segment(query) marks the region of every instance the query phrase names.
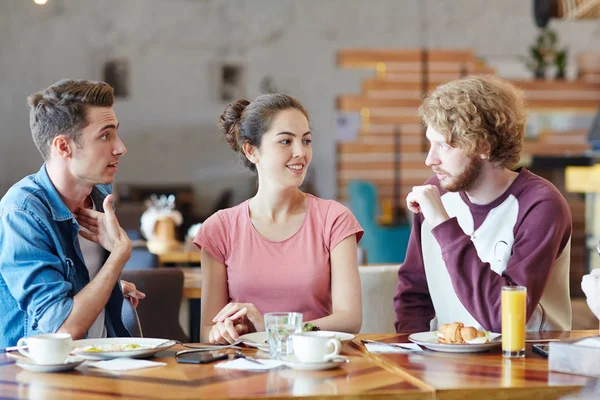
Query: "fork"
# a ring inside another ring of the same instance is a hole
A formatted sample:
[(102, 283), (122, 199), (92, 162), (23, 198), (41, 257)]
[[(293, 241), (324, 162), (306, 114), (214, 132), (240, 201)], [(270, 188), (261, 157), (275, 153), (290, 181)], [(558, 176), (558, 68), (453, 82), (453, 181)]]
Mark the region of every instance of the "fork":
[[(210, 351), (226, 349), (242, 349), (242, 347), (237, 346), (244, 343), (241, 341), (237, 341), (231, 344), (225, 345), (204, 345), (196, 346), (188, 344), (183, 343), (179, 341), (175, 342), (187, 348), (196, 350), (196, 352), (206, 351)], [(192, 352), (189, 349), (188, 352)]]
[(161, 342), (153, 347), (155, 349), (156, 349), (160, 348), (164, 346), (168, 343), (181, 344), (179, 341), (175, 340), (174, 340), (169, 339), (162, 342)]

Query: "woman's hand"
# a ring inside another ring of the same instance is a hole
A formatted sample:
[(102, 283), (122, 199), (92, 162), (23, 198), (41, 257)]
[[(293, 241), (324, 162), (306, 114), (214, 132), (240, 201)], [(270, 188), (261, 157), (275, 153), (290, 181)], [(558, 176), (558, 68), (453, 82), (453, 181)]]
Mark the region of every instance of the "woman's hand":
[(219, 311), (213, 319), (213, 323), (225, 322), (226, 318), (232, 321), (235, 321), (244, 317), (251, 324), (255, 331), (264, 331), (265, 329), (263, 316), (252, 303), (229, 303)]
[(212, 344), (232, 344), (242, 335), (248, 332), (248, 325), (243, 322), (243, 318), (240, 320), (235, 322), (228, 318), (227, 318), (222, 322), (217, 322), (211, 329), (209, 333), (209, 342)]

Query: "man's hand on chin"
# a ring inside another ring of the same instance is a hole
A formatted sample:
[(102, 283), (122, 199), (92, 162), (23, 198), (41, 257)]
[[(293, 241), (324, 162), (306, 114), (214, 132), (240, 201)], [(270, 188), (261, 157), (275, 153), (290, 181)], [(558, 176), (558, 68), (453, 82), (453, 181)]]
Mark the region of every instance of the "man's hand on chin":
[(442, 202), (439, 190), (435, 185), (425, 185), (423, 186), (415, 186), (407, 196), (406, 200), (408, 209), (415, 213), (422, 213), (426, 222), (433, 228), (449, 219), (448, 214)]

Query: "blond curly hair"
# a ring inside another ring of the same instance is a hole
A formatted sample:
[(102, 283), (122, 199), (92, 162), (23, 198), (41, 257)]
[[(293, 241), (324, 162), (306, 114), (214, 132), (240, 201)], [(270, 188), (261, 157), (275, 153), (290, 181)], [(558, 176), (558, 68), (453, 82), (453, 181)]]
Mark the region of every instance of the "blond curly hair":
[(450, 145), (462, 148), (468, 155), (488, 153), (488, 161), (512, 169), (519, 161), (526, 128), (526, 115), (522, 91), (507, 81), (493, 76), (470, 76), (441, 85), (425, 98), (419, 109), (419, 116), (425, 124), (442, 134)]

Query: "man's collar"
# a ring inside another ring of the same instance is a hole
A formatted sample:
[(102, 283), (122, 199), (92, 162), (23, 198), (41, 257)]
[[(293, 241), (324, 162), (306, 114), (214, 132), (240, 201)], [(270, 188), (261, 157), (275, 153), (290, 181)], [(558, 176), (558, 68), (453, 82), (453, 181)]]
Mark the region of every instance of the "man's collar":
[[(56, 221), (64, 221), (72, 219), (73, 215), (66, 205), (63, 201), (51, 180), (46, 169), (46, 163), (44, 163), (36, 175), (34, 179), (44, 190), (45, 195), (47, 198), (52, 217)], [(103, 212), (103, 201), (107, 194), (110, 193), (110, 185), (101, 185), (99, 186), (94, 186), (90, 195), (98, 211)]]
[(44, 163), (34, 178), (37, 183), (44, 189), (44, 193), (47, 198), (49, 207), (51, 211), (52, 217), (55, 221), (63, 221), (72, 219), (73, 217), (71, 212), (63, 201), (51, 180), (46, 169), (46, 163)]

